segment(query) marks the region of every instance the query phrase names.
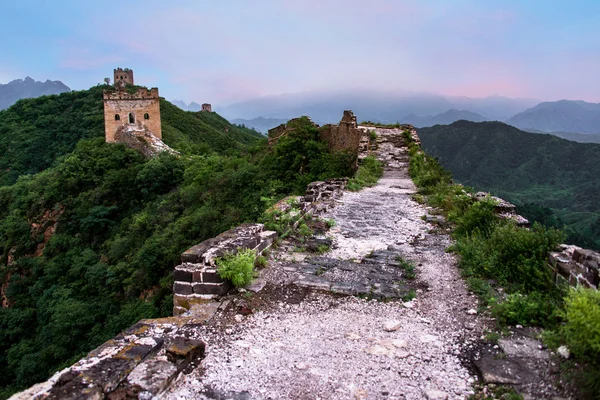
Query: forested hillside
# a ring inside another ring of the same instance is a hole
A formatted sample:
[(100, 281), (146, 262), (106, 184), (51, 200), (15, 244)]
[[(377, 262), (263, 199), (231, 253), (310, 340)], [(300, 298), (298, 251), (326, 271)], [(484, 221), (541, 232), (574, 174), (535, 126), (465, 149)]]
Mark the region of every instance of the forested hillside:
[[(21, 100), (8, 109), (0, 112), (0, 185), (13, 184), (20, 175), (37, 173), (52, 165), (57, 158), (73, 151), (79, 140), (89, 138), (104, 136), (103, 108), (102, 92), (107, 86), (97, 86), (87, 90)], [(199, 153), (209, 151), (223, 152), (232, 148), (239, 148), (241, 144), (249, 144), (261, 137), (257, 132), (233, 125), (215, 113), (187, 113), (161, 98), (161, 113), (163, 136), (165, 142), (187, 154)]]
[(2, 152), (0, 158), (4, 173), (0, 190), (0, 388), (0, 397), (44, 379), (140, 319), (170, 315), (172, 310), (171, 272), (185, 249), (242, 222), (258, 220), (265, 209), (284, 195), (303, 192), (307, 183), (315, 180), (352, 174), (351, 158), (343, 154), (331, 155), (308, 120), (300, 121), (295, 131), (270, 150), (256, 132), (233, 126), (216, 114), (184, 112), (164, 100), (161, 105), (164, 141), (184, 155), (177, 157), (165, 154), (150, 160), (121, 144), (105, 144), (103, 136), (101, 86), (86, 91), (23, 101), (0, 114)]
[(529, 133), (499, 122), (486, 122), (476, 123), (465, 121), (458, 121), (450, 125), (439, 125), (418, 130), (424, 150), (439, 160), (441, 164), (450, 170), (457, 181), (480, 190), (486, 190), (519, 205), (526, 216), (551, 224), (568, 226), (569, 240), (583, 246), (600, 248), (600, 165), (597, 160), (600, 156), (600, 144), (571, 142), (551, 135)]

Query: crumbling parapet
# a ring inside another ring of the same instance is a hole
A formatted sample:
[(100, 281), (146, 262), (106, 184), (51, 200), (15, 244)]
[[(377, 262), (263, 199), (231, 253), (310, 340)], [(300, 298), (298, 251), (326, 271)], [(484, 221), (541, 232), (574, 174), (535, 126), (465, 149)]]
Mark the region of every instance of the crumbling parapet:
[(321, 137), (328, 145), (329, 150), (333, 152), (340, 151), (346, 151), (358, 155), (360, 141), (362, 136), (365, 134), (365, 130), (358, 127), (356, 117), (351, 110), (345, 110), (342, 119), (338, 125), (329, 124), (320, 128)]
[(173, 288), (174, 294), (174, 302), (173, 315), (179, 315), (189, 312), (193, 312), (194, 306), (216, 297), (225, 295), (231, 287), (230, 281), (222, 280), (217, 272), (216, 260), (228, 254), (234, 254), (243, 249), (250, 249), (259, 254), (273, 244), (277, 237), (277, 233), (273, 231), (264, 231), (264, 224), (242, 224), (215, 237), (204, 241), (184, 252), (181, 257), (181, 264), (176, 266), (173, 274), (174, 284)]
[[(366, 129), (358, 127), (356, 117), (352, 111), (346, 110), (339, 124), (328, 124), (321, 127), (308, 119), (313, 126), (319, 130), (321, 140), (327, 143), (330, 152), (346, 151), (358, 156), (360, 140), (365, 133)], [(271, 146), (290, 132), (294, 131), (296, 122), (304, 120), (309, 117), (296, 118), (269, 130), (268, 135), (269, 146)]]
[(108, 399), (159, 398), (173, 380), (185, 369), (192, 364), (197, 365), (204, 356), (205, 345), (198, 333), (197, 324), (206, 323), (205, 319), (193, 317), (181, 318), (170, 317), (152, 320), (143, 320), (103, 344), (73, 365), (57, 373), (46, 381), (35, 385), (25, 391), (12, 396), (10, 400), (41, 399), (49, 400), (70, 399)]
[(560, 251), (551, 252), (549, 256), (549, 264), (554, 273), (557, 284), (566, 284), (576, 287), (580, 286), (588, 288), (598, 289), (600, 282), (600, 272), (599, 268), (600, 262), (600, 253), (591, 250), (583, 249), (577, 246), (560, 244)]
[(494, 211), (495, 211), (499, 218), (504, 219), (511, 220), (515, 222), (517, 226), (522, 227), (528, 227), (532, 224), (525, 218), (517, 213), (517, 207), (513, 204), (505, 200), (495, 196), (491, 196), (488, 192), (478, 192), (472, 197), (477, 201), (481, 201), (488, 198), (493, 200), (495, 203)]

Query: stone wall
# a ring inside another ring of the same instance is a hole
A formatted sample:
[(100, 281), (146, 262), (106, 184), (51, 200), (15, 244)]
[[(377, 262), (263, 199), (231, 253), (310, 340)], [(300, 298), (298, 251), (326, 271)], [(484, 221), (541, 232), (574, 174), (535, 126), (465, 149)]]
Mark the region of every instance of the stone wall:
[[(107, 142), (111, 143), (116, 142), (115, 134), (120, 127), (134, 126), (138, 129), (146, 129), (159, 139), (162, 139), (162, 134), (160, 112), (160, 103), (158, 89), (154, 88), (148, 90), (140, 87), (135, 94), (130, 94), (125, 90), (105, 91), (103, 96), (104, 100), (105, 137)], [(134, 123), (130, 124), (129, 117), (131, 113), (134, 119)]]
[(47, 381), (33, 386), (25, 391), (12, 396), (10, 400), (22, 400), (39, 399), (50, 400), (81, 399), (152, 399), (164, 391), (172, 380), (188, 367), (197, 366), (204, 356), (205, 345), (197, 333), (197, 326), (205, 322), (206, 318), (194, 317), (173, 317), (151, 320), (143, 320), (97, 348), (73, 365), (55, 374)]
[(361, 137), (365, 134), (364, 130), (358, 127), (356, 118), (352, 111), (346, 110), (339, 124), (337, 125), (328, 124), (320, 128), (321, 136), (322, 140), (328, 143), (328, 147), (330, 151), (348, 151), (353, 154), (358, 154)]
[(225, 295), (231, 287), (229, 282), (220, 278), (217, 272), (216, 259), (230, 253), (236, 253), (241, 249), (253, 249), (259, 254), (273, 244), (277, 237), (277, 233), (273, 231), (265, 231), (263, 224), (244, 224), (220, 234), (197, 245), (184, 252), (181, 257), (181, 264), (176, 266), (173, 274), (174, 284), (174, 302), (173, 315), (180, 315), (190, 311), (193, 313), (194, 305), (203, 304), (206, 300)]
[(600, 262), (600, 253), (591, 250), (583, 249), (577, 246), (571, 245), (560, 245), (560, 251), (550, 253), (549, 258), (549, 263), (555, 275), (557, 284), (567, 284), (571, 286), (582, 286), (588, 288), (598, 289), (600, 282), (600, 272), (599, 268)]
[[(349, 151), (350, 153), (358, 155), (361, 138), (367, 133), (367, 129), (359, 128), (357, 124), (356, 119), (352, 111), (346, 110), (339, 124), (328, 124), (321, 127), (309, 120), (312, 125), (319, 129), (321, 139), (328, 144), (328, 148), (330, 152), (341, 151)], [(284, 136), (295, 129), (294, 126), (302, 118), (296, 118), (269, 130), (268, 133), (269, 146), (271, 146)]]

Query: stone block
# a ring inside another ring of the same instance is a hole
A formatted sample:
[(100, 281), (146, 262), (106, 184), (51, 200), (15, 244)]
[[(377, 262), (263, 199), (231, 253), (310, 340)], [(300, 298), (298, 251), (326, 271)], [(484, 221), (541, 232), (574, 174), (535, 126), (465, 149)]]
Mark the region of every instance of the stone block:
[(174, 289), (173, 289), (175, 294), (184, 295), (188, 295), (193, 294), (193, 289), (191, 284), (188, 284), (176, 282), (174, 284)]
[(192, 272), (179, 269), (176, 267), (173, 273), (173, 277), (174, 281), (187, 282), (192, 282), (192, 278), (193, 276)]
[(220, 284), (211, 284), (207, 283), (195, 284), (193, 288), (195, 294), (204, 295), (226, 295), (230, 287), (230, 283), (226, 281)]
[(204, 271), (194, 271), (193, 273), (192, 282), (202, 282), (203, 272)]
[(127, 379), (127, 382), (134, 386), (138, 386), (143, 390), (155, 395), (159, 394), (164, 390), (179, 371), (176, 365), (166, 360), (153, 359), (142, 362), (132, 370)]
[(205, 345), (202, 341), (183, 337), (177, 337), (170, 341), (165, 348), (167, 357), (169, 361), (175, 364), (180, 364), (184, 362), (188, 363), (196, 359), (204, 357), (205, 351)]
[(214, 269), (206, 269), (202, 274), (202, 282), (205, 283), (223, 283), (224, 281), (219, 275), (217, 271)]

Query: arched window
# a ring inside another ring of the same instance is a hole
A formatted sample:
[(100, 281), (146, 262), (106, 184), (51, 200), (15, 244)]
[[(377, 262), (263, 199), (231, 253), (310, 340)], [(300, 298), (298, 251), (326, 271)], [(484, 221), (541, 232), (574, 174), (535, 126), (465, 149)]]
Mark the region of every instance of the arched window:
[(119, 114), (115, 114), (115, 120), (118, 121), (120, 120), (120, 115)]
[(150, 120), (148, 119), (150, 118), (148, 113), (145, 113), (144, 115), (144, 119), (146, 120)]
[(135, 117), (133, 113), (129, 113), (129, 122), (130, 124), (134, 124), (135, 122)]

